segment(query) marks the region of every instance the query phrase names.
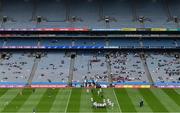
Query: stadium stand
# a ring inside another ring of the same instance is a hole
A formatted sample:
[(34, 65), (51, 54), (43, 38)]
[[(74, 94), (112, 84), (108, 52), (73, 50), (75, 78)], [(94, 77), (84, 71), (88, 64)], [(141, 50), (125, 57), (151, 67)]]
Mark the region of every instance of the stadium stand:
[(31, 70), (33, 63), (33, 54), (29, 53), (21, 53), (15, 52), (17, 53), (13, 53), (9, 52), (11, 53), (6, 53), (0, 63), (0, 71), (1, 82), (18, 82), (27, 83), (27, 79), (29, 78), (31, 71)]
[(142, 48), (140, 47), (149, 48), (176, 48), (180, 46), (180, 40), (178, 39), (164, 39), (166, 38), (160, 39), (156, 39), (152, 38), (148, 39), (144, 38), (145, 39), (129, 38), (112, 38), (108, 39), (102, 38), (97, 39), (83, 38), (75, 38), (77, 39), (69, 38), (70, 39), (62, 38), (45, 38), (41, 39), (31, 38), (2, 38), (0, 41), (0, 46), (6, 47), (19, 46), (28, 46), (26, 47), (40, 46), (59, 47), (63, 46), (70, 47), (76, 46), (77, 47), (91, 47), (95, 46), (105, 47), (109, 47), (128, 48)]
[(37, 46), (38, 42), (38, 39), (34, 39), (30, 38), (32, 39), (28, 38), (30, 39), (24, 38), (10, 38), (12, 39), (7, 39), (6, 43), (7, 44), (3, 46)]
[(151, 48), (156, 47), (163, 47), (161, 48), (168, 47), (166, 48), (170, 47), (169, 48), (175, 47), (175, 40), (169, 39), (162, 39), (164, 40), (158, 39), (145, 39), (141, 42), (143, 42), (143, 46), (146, 47), (153, 47)]
[[(75, 61), (73, 65), (73, 76), (72, 81), (75, 83), (81, 83), (86, 80), (91, 81), (93, 80), (99, 82), (103, 82), (107, 84), (111, 80), (115, 83), (130, 83), (130, 82), (139, 84), (144, 83), (149, 84), (150, 82), (148, 78), (148, 73), (143, 64), (142, 58), (141, 58), (139, 53), (131, 52), (127, 52), (115, 51), (111, 52), (105, 51), (106, 52), (101, 51), (95, 52), (79, 51), (75, 57)], [(70, 54), (62, 51), (60, 52), (41, 52), (41, 58), (37, 61), (38, 65), (34, 70), (35, 71), (32, 80), (32, 84), (57, 84), (55, 83), (62, 84), (67, 84), (69, 80), (69, 74), (71, 62)], [(29, 79), (32, 74), (33, 68), (34, 66), (36, 53), (26, 52), (8, 52), (6, 53), (1, 53), (0, 67), (1, 83), (27, 83)], [(162, 53), (154, 52), (146, 52), (146, 61), (150, 75), (153, 79), (153, 83), (176, 83), (180, 82), (179, 79), (179, 66), (180, 62), (178, 57), (176, 57), (177, 54), (170, 52), (160, 52)], [(109, 75), (108, 68), (110, 68), (110, 77)], [(110, 67), (108, 67), (108, 62), (110, 62)], [(106, 56), (109, 55), (109, 58)]]
[(46, 45), (51, 46), (72, 46), (72, 40), (70, 39), (71, 40), (63, 39), (57, 39), (59, 38), (55, 39), (51, 38), (53, 39), (45, 39), (41, 40), (40, 45), (43, 46), (48, 46)]
[(75, 45), (78, 46), (105, 46), (105, 40), (103, 39), (82, 39), (78, 40), (79, 39), (75, 40)]
[(132, 0), (113, 0), (109, 1), (95, 0), (78, 0), (69, 2), (65, 0), (50, 0), (52, 1), (44, 0), (43, 2), (39, 0), (35, 1), (23, 0), (18, 0), (18, 2), (14, 0), (12, 1), (8, 0), (4, 0), (0, 3), (2, 3), (1, 17), (3, 21), (1, 23), (1, 28), (15, 28), (15, 29), (19, 28), (23, 29), (24, 28), (92, 28), (97, 29), (97, 28), (101, 29), (135, 28), (177, 28), (179, 23), (179, 13), (178, 15), (179, 7), (179, 0), (168, 1), (168, 3), (161, 0), (146, 0), (148, 1), (140, 0), (136, 0), (136, 3)]
[[(0, 18), (1, 22), (0, 37), (0, 65), (0, 76), (1, 82), (21, 82), (29, 84), (55, 84), (66, 84), (71, 82), (76, 83), (82, 83), (85, 81), (95, 81), (108, 84), (111, 83), (116, 84), (120, 83), (124, 84), (129, 83), (148, 84), (162, 83), (166, 82), (177, 83), (179, 82), (179, 59), (175, 57), (173, 50), (177, 51), (180, 47), (179, 33), (179, 0), (135, 0), (105, 0), (43, 0), (43, 2), (40, 0), (0, 0)], [(164, 50), (172, 50), (172, 52), (160, 52), (155, 53), (153, 49)], [(61, 51), (52, 52), (51, 49), (61, 49)], [(27, 50), (27, 52), (22, 52), (23, 48)], [(171, 35), (172, 31), (178, 34)], [(18, 48), (17, 52), (13, 50)]]
[(4, 40), (2, 39), (0, 39), (0, 46), (3, 46)]
[(33, 79), (33, 82), (50, 82), (48, 83), (55, 82), (66, 82), (67, 84), (69, 74), (70, 58), (65, 55), (65, 53), (61, 53), (61, 52), (56, 53), (54, 52), (55, 53), (49, 52), (51, 53), (43, 53), (43, 54), (39, 62), (38, 61), (38, 66), (36, 70), (35, 75)]
[(157, 82), (163, 82), (161, 83), (168, 82), (179, 82), (179, 69), (180, 63), (179, 58), (177, 58), (176, 59), (175, 54), (171, 53), (150, 53), (152, 54), (148, 54), (147, 59), (147, 64), (154, 81)]
[(123, 39), (113, 39), (109, 40), (109, 44), (110, 46), (114, 46), (127, 47), (127, 48), (130, 47), (130, 48), (133, 47), (140, 47), (140, 43), (138, 39), (125, 39), (121, 38)]
[(179, 48), (180, 44), (180, 40), (178, 38), (176, 41), (176, 46), (178, 46)]
[(104, 82), (102, 81), (108, 82), (107, 75), (107, 71), (106, 60), (105, 55), (97, 54), (92, 54), (88, 53), (84, 52), (86, 53), (79, 53), (76, 58), (75, 61), (74, 72), (74, 76), (73, 80), (76, 81), (89, 80), (94, 80), (98, 82)]
[(130, 113), (180, 113), (180, 23), (180, 0), (0, 0), (0, 113), (90, 113)]
[(140, 82), (142, 81), (143, 82), (148, 82), (148, 81), (144, 68), (142, 64), (142, 62), (138, 54), (139, 53), (117, 52), (115, 53), (111, 53), (110, 57), (111, 61), (112, 74), (113, 76), (114, 81), (123, 82), (129, 81), (138, 82), (136, 81)]

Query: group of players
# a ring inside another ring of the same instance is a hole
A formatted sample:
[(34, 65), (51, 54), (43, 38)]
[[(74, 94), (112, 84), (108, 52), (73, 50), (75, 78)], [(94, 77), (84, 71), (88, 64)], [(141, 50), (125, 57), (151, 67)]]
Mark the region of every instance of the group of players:
[(111, 106), (113, 108), (114, 107), (114, 103), (111, 101), (109, 100), (111, 99), (103, 99), (103, 103), (99, 103), (94, 101), (92, 97), (91, 99), (91, 103), (92, 102), (94, 108), (106, 108), (107, 106)]
[[(92, 106), (95, 108), (105, 108), (109, 106), (111, 106), (113, 108), (114, 107), (114, 103), (109, 99), (103, 99), (103, 102), (99, 103), (93, 100), (95, 99), (91, 98)], [(103, 94), (101, 87), (97, 92), (98, 96), (101, 96), (103, 98), (102, 92)], [(144, 101), (142, 98), (139, 103), (139, 106), (142, 107), (144, 106)], [(93, 88), (91, 91), (94, 92)]]
[[(114, 107), (114, 103), (109, 99), (105, 99), (103, 96), (103, 92), (101, 88), (97, 91), (97, 96), (102, 97), (100, 98), (104, 101), (100, 102), (95, 101), (93, 98), (91, 98), (92, 106), (92, 107), (97, 108), (105, 108), (111, 106), (113, 108)], [(94, 92), (95, 92), (93, 88), (91, 91)]]

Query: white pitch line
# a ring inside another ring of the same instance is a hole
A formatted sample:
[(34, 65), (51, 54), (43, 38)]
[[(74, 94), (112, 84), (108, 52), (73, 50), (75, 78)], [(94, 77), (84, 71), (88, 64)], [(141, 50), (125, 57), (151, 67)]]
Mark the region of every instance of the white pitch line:
[[(155, 113), (153, 112), (123, 112), (126, 113)], [(58, 112), (54, 111), (56, 112), (39, 112), (42, 113), (65, 113), (63, 112)], [(94, 113), (92, 112), (69, 112), (72, 113)], [(2, 112), (5, 113), (15, 113), (13, 112)], [(106, 112), (95, 112), (98, 113), (108, 113)], [(178, 112), (167, 112), (170, 113), (180, 113)], [(160, 113), (168, 113), (166, 112), (157, 112)], [(120, 113), (118, 112), (110, 112), (113, 113)], [(19, 112), (18, 110), (18, 113), (25, 113), (23, 112)], [(28, 113), (33, 113), (31, 112), (25, 112)]]
[(67, 110), (70, 99), (72, 91), (72, 89), (71, 89), (68, 99), (65, 111), (64, 113), (67, 113)]
[(119, 102), (115, 93), (114, 89), (113, 87), (113, 92), (115, 97), (118, 104), (118, 106), (120, 113), (122, 113), (119, 103)]

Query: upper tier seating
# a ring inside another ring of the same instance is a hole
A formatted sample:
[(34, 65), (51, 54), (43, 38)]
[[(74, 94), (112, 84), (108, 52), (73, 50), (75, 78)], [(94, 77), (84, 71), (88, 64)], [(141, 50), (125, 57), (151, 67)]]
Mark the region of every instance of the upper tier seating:
[[(172, 21), (167, 21), (170, 16), (179, 16), (180, 5), (178, 0), (168, 0), (168, 6), (161, 0), (136, 0), (136, 2), (133, 0), (104, 0), (101, 2), (97, 0), (70, 0), (69, 2), (66, 0), (42, 0), (44, 1), (38, 0), (35, 1), (31, 0), (3, 0), (2, 2), (1, 19), (3, 15), (8, 17), (7, 22), (1, 22), (1, 28), (15, 28), (13, 29), (22, 28), (20, 29), (27, 28), (83, 28), (108, 29), (133, 28), (177, 28), (179, 23), (178, 24)], [(138, 22), (137, 18), (139, 17), (145, 17), (150, 19), (151, 21)], [(37, 22), (37, 16), (42, 17), (41, 22)]]

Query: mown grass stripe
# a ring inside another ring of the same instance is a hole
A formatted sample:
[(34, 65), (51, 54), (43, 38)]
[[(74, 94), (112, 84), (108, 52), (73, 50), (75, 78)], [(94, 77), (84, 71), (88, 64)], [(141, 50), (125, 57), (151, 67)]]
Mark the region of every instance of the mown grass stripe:
[(70, 100), (70, 99), (72, 92), (72, 88), (70, 91), (70, 95), (69, 93), (68, 98), (65, 109), (65, 113), (67, 112), (68, 107)]
[(0, 90), (0, 97), (4, 95), (8, 90), (9, 89), (3, 88), (1, 89)]
[(81, 94), (82, 89), (80, 88), (73, 88), (71, 94), (67, 109), (67, 112), (79, 112), (80, 108)]
[(112, 109), (111, 105), (110, 107), (107, 107), (107, 112), (112, 113), (113, 112), (117, 112), (121, 113), (121, 109), (116, 96), (113, 88), (106, 88), (108, 89), (103, 89), (104, 95), (106, 99), (108, 98), (114, 103), (114, 107)]
[[(94, 100), (94, 101), (102, 103), (104, 98), (104, 94), (102, 94), (103, 98), (100, 96), (98, 96), (98, 91), (99, 89), (94, 88), (96, 89), (91, 89), (92, 96)], [(93, 110), (93, 112), (103, 112), (103, 113), (107, 112), (107, 109), (105, 108), (101, 108), (95, 109), (97, 108), (92, 108)]]
[(78, 112), (92, 112), (92, 105), (90, 100), (92, 96), (91, 92), (88, 93), (86, 88), (84, 88), (83, 90), (82, 88), (81, 98), (80, 107), (80, 111)]
[(114, 89), (115, 91), (115, 93), (117, 97), (119, 104), (121, 108), (122, 112), (136, 112), (136, 110), (129, 96), (128, 95), (127, 91), (124, 89)]
[(60, 112), (64, 112), (67, 106), (68, 100), (71, 90), (72, 89), (67, 88), (69, 89), (60, 89), (52, 106), (50, 112), (54, 113), (53, 112), (59, 113)]
[(47, 89), (42, 97), (39, 102), (35, 109), (38, 111), (36, 112), (49, 112), (54, 101), (59, 90), (60, 89)]
[(173, 89), (161, 89), (176, 103), (176, 104), (179, 105), (180, 108), (180, 94), (179, 94)]
[(163, 90), (159, 89), (151, 89), (151, 90), (154, 94), (161, 102), (166, 108), (167, 110), (171, 112), (175, 112), (180, 111), (179, 106), (166, 94)]
[(137, 112), (152, 112), (152, 110), (149, 106), (145, 100), (144, 101), (144, 107), (140, 107), (139, 104), (140, 100), (143, 98), (138, 89), (126, 89), (127, 92), (132, 102), (135, 107)]
[(32, 94), (32, 90), (30, 89), (23, 89), (21, 93), (21, 90), (20, 92), (8, 105), (4, 108), (3, 112), (15, 112), (13, 113), (17, 112), (26, 101), (31, 94)]
[(139, 89), (139, 91), (145, 100), (151, 108), (153, 112), (168, 112), (168, 111), (164, 105), (163, 107), (163, 105), (159, 100), (150, 90), (151, 89)]
[(117, 104), (119, 111), (121, 113), (122, 111), (118, 101), (117, 97), (115, 93), (115, 92), (113, 87), (113, 92), (116, 102), (115, 100), (115, 104)]
[(180, 96), (180, 89), (175, 89), (175, 90)]
[(46, 90), (47, 89), (35, 89), (35, 92), (33, 93), (32, 94), (27, 100), (18, 112), (28, 112), (33, 111), (34, 107), (35, 109), (36, 107), (43, 95)]
[(11, 102), (17, 95), (21, 89), (9, 89), (5, 94), (0, 97), (0, 110), (1, 112), (4, 108), (5, 106), (6, 108), (6, 104)]

